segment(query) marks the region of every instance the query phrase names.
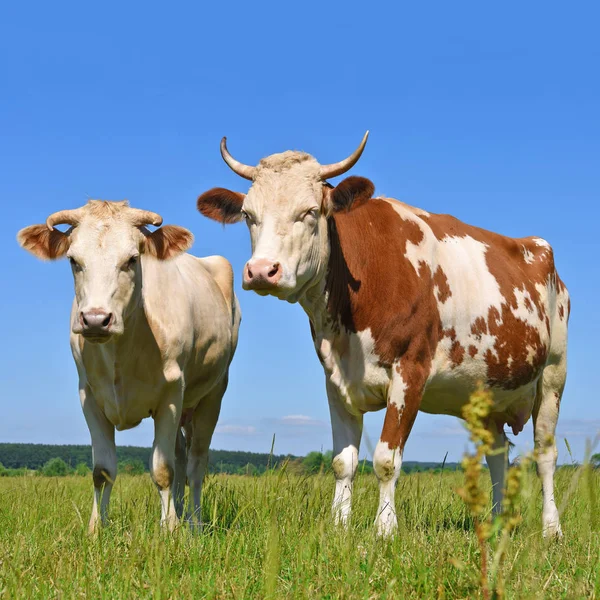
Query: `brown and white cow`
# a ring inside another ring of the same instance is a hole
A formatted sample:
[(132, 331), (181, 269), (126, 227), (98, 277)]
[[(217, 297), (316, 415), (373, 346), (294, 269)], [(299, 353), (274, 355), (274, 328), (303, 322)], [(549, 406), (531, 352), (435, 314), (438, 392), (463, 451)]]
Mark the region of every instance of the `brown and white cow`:
[[(347, 160), (323, 167), (309, 154), (289, 151), (262, 159), (256, 168), (238, 162), (228, 153), (224, 137), (220, 149), (229, 167), (253, 183), (246, 195), (217, 187), (199, 196), (198, 209), (206, 216), (226, 224), (245, 219), (250, 231), (253, 253), (244, 270), (243, 288), (301, 304), (309, 318), (315, 347), (324, 368), (332, 423), (336, 487), (332, 510), (337, 521), (347, 522), (365, 412), (386, 408), (383, 429), (372, 460), (380, 485), (380, 502), (376, 520), (377, 531), (386, 536), (397, 527), (393, 492), (400, 472), (403, 449), (418, 411), (461, 417), (461, 409), (481, 380), (493, 390), (495, 403), (490, 424), (498, 450), (506, 448), (505, 423), (517, 434), (533, 415), (536, 445), (540, 451), (538, 467), (543, 486), (543, 524), (545, 533), (560, 534), (559, 517), (552, 492), (557, 447), (545, 443), (554, 435), (566, 374), (567, 321), (570, 309), (568, 292), (557, 274), (550, 245), (539, 237), (513, 239), (465, 224), (451, 216), (432, 214), (390, 198), (374, 197), (374, 184), (365, 178), (351, 176), (332, 188), (325, 180), (348, 171), (358, 160), (366, 143), (368, 131), (359, 147)], [(500, 507), (507, 454), (501, 450), (487, 458), (493, 484), (493, 506)]]
[[(133, 428), (150, 415), (154, 419), (155, 435), (150, 465), (152, 477), (160, 493), (163, 525), (174, 528), (182, 514), (186, 473), (192, 497), (189, 518), (193, 525), (200, 519), (200, 497), (211, 438), (219, 415), (222, 397), (227, 387), (229, 366), (235, 352), (241, 315), (233, 289), (233, 273), (229, 262), (220, 256), (198, 258), (185, 253), (194, 240), (192, 234), (184, 228), (168, 225), (149, 232), (147, 225), (161, 226), (162, 218), (158, 214), (129, 207), (127, 203), (92, 200), (80, 209), (60, 211), (48, 217), (46, 224), (29, 226), (18, 233), (18, 241), (23, 247), (42, 259), (70, 258), (75, 284), (75, 296), (71, 317), (71, 347), (78, 371), (80, 400), (92, 440), (94, 497), (90, 528), (93, 533), (100, 521), (105, 522), (111, 492), (117, 472), (115, 431)], [(71, 225), (65, 233), (54, 227), (59, 224)]]

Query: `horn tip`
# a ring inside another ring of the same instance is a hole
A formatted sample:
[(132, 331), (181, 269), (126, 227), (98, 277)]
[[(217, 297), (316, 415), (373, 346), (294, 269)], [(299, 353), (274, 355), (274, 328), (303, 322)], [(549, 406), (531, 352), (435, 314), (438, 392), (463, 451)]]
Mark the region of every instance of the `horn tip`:
[(227, 137), (223, 136), (220, 143), (220, 149), (222, 157), (225, 159), (225, 154), (229, 153), (228, 152), (227, 145)]

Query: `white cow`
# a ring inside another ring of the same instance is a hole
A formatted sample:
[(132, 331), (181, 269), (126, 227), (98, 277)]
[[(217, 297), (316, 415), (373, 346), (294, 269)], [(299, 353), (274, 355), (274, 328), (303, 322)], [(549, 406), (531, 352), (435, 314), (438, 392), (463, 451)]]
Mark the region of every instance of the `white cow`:
[[(185, 253), (194, 240), (192, 234), (184, 228), (167, 225), (150, 232), (145, 225), (161, 226), (162, 218), (156, 213), (130, 208), (128, 203), (93, 200), (81, 208), (61, 211), (48, 217), (46, 224), (27, 227), (18, 233), (18, 242), (42, 260), (69, 257), (75, 282), (75, 295), (71, 318), (71, 348), (78, 369), (80, 399), (91, 436), (93, 455), (94, 500), (89, 529), (94, 533), (100, 521), (105, 522), (111, 492), (117, 473), (115, 431), (136, 427), (145, 417), (154, 417), (155, 433), (150, 465), (152, 477), (160, 493), (162, 513), (161, 524), (173, 530), (182, 514), (186, 472), (191, 491), (191, 505), (188, 517), (193, 524), (199, 522), (201, 489), (207, 463), (209, 447), (228, 380), (228, 370), (236, 348), (241, 315), (233, 287), (233, 272), (227, 260), (219, 256), (198, 258)], [(58, 223), (71, 226), (65, 233), (54, 228)]]

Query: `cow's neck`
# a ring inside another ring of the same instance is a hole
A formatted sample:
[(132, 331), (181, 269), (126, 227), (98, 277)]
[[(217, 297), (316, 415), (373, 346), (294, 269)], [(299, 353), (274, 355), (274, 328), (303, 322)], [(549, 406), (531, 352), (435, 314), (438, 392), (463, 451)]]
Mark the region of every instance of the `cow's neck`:
[(328, 317), (327, 308), (327, 294), (325, 288), (324, 277), (321, 281), (307, 290), (305, 294), (299, 299), (299, 303), (307, 314), (312, 325), (316, 329), (321, 329), (321, 325), (324, 324)]
[(147, 320), (141, 296), (136, 303), (135, 308), (125, 317), (124, 324), (124, 333), (114, 341), (119, 349), (123, 349), (127, 348), (144, 334), (149, 328), (148, 320)]
[[(334, 342), (355, 334), (369, 339), (373, 349), (369, 351), (381, 364), (390, 367), (410, 348), (419, 346), (419, 350), (431, 355), (435, 348), (439, 329), (439, 313), (434, 295), (430, 269), (425, 262), (420, 263), (418, 273), (407, 256), (407, 247), (421, 242), (424, 234), (414, 219), (400, 219), (391, 204), (381, 199), (373, 199), (347, 212), (335, 213), (328, 222), (329, 254), (325, 276), (306, 295), (302, 304), (312, 323), (316, 337), (325, 337)], [(428, 332), (426, 337), (419, 334), (424, 331)]]
[(141, 420), (136, 408), (139, 397), (151, 398), (155, 392), (153, 381), (147, 381), (145, 377), (146, 367), (140, 368), (139, 356), (142, 351), (146, 357), (144, 361), (145, 365), (154, 364), (161, 366), (160, 353), (141, 301), (132, 313), (127, 316), (123, 334), (100, 346), (91, 346), (84, 351), (87, 374), (101, 404), (110, 416), (111, 422), (120, 430), (134, 426)]
[[(299, 300), (299, 302), (309, 317), (313, 331), (321, 336), (327, 333), (332, 334), (340, 328), (341, 307), (347, 316), (351, 308), (348, 293), (338, 293), (351, 285), (348, 269), (344, 261), (334, 217), (329, 217), (328, 226), (327, 254), (323, 258), (323, 267), (315, 278), (312, 285)], [(351, 316), (344, 321), (351, 322)]]
[[(326, 271), (316, 284), (308, 290), (300, 302), (309, 317), (315, 349), (324, 368), (328, 380), (352, 411), (364, 412), (379, 409), (386, 404), (383, 393), (389, 382), (390, 370), (382, 363), (376, 349), (369, 327), (360, 329), (354, 325), (364, 319), (365, 304), (357, 294), (361, 281), (353, 276), (351, 269), (344, 258), (344, 252), (337, 234), (336, 222), (332, 220), (329, 225), (329, 253)], [(351, 253), (353, 248), (346, 248)]]

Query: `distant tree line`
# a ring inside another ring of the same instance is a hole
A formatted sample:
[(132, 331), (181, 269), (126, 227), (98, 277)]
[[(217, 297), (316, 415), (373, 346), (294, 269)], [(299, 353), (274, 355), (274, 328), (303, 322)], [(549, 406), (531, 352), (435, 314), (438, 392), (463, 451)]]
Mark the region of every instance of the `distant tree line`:
[[(92, 458), (91, 445), (62, 445), (7, 443), (0, 443), (0, 461), (6, 468), (13, 469), (26, 468), (34, 470), (39, 470), (53, 458), (61, 458), (69, 467), (74, 468), (78, 465), (85, 464), (90, 470), (92, 466)], [(117, 448), (117, 462), (139, 460), (147, 466), (150, 456), (150, 448), (127, 446), (121, 446)]]
[[(84, 476), (91, 472), (92, 464), (91, 447), (86, 445), (60, 445), (0, 443), (0, 477), (43, 474), (47, 476), (78, 475)], [(261, 475), (269, 469), (276, 469), (285, 467), (288, 471), (299, 474), (327, 473), (332, 469), (333, 452), (311, 452), (304, 457), (289, 455), (275, 455), (237, 451), (211, 450), (209, 454), (209, 472), (216, 473), (247, 475)], [(121, 473), (134, 475), (148, 472), (151, 448), (128, 446), (119, 446), (117, 450), (118, 470)], [(452, 471), (460, 469), (460, 463), (404, 461), (402, 467), (404, 473)], [(358, 466), (359, 473), (373, 473), (372, 461), (361, 460)], [(600, 468), (600, 453), (592, 455), (590, 463), (596, 468)]]
[[(86, 474), (92, 469), (92, 458), (91, 445), (58, 445), (36, 444), (0, 443), (0, 476), (19, 475), (35, 472), (47, 475)], [(292, 455), (275, 455), (237, 451), (211, 450), (209, 454), (209, 471), (219, 473), (255, 475), (264, 473), (268, 468), (277, 468), (287, 462), (299, 459)], [(120, 473), (138, 474), (148, 472), (151, 449), (146, 447), (117, 446), (118, 469)]]

